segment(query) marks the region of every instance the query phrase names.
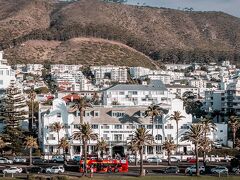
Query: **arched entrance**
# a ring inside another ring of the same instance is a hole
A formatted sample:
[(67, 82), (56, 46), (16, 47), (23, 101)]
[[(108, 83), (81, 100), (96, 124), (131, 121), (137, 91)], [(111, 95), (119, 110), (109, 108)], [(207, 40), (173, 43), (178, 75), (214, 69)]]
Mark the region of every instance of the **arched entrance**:
[(119, 155), (122, 157), (124, 156), (124, 147), (122, 146), (114, 146), (112, 149), (112, 157), (116, 157), (114, 156)]

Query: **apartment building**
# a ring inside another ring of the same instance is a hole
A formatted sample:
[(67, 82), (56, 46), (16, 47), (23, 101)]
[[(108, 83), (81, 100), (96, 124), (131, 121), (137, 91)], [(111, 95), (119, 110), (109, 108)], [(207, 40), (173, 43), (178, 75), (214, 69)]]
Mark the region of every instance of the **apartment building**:
[(111, 82), (127, 83), (127, 68), (124, 66), (117, 66), (107, 65), (105, 66), (91, 66), (91, 71), (95, 78), (95, 84), (97, 85), (103, 83), (105, 79), (106, 79)]
[(15, 71), (10, 67), (12, 66), (7, 65), (7, 60), (5, 59), (3, 59), (3, 51), (0, 51), (0, 89), (5, 89), (9, 86), (11, 81), (15, 81), (16, 80), (15, 75)]
[(142, 76), (144, 76), (152, 73), (152, 70), (147, 68), (141, 67), (130, 67), (129, 70), (130, 74), (133, 79), (138, 79)]
[(103, 90), (103, 104), (106, 105), (115, 105), (134, 106), (139, 106), (143, 105), (147, 106), (153, 104), (157, 104), (161, 103), (168, 104), (175, 96), (169, 93), (166, 88), (162, 81), (158, 80), (152, 80), (149, 85), (145, 85), (125, 84), (119, 84), (111, 87), (107, 89)]
[(57, 73), (72, 72), (79, 71), (82, 66), (83, 65), (74, 65), (58, 64), (53, 64), (49, 67), (51, 67), (51, 74)]
[[(179, 151), (186, 154), (192, 151), (193, 145), (189, 142), (180, 140), (182, 136), (189, 128), (192, 123), (192, 118), (191, 114), (186, 114), (183, 105), (183, 101), (179, 99), (174, 99), (169, 107), (167, 108), (168, 112), (162, 116), (156, 117), (153, 124), (150, 117), (145, 117), (144, 113), (147, 107), (143, 106), (132, 107), (132, 106), (113, 107), (95, 106), (84, 111), (84, 116), (83, 118), (84, 122), (88, 122), (91, 126), (94, 132), (98, 134), (99, 139), (105, 139), (109, 145), (107, 151), (107, 155), (114, 156), (114, 154), (126, 155), (132, 153), (128, 151), (127, 145), (131, 140), (136, 129), (142, 127), (147, 129), (151, 133), (153, 133), (155, 145), (144, 147), (144, 158), (156, 155), (164, 156), (162, 146), (166, 139), (171, 139), (176, 143), (177, 139), (176, 130), (176, 123), (169, 120), (169, 116), (175, 111), (180, 111), (184, 118), (179, 122)], [(39, 140), (46, 159), (58, 151), (57, 133), (50, 131), (51, 124), (55, 122), (59, 122), (65, 127), (61, 129), (59, 134), (60, 138), (65, 137), (69, 140), (70, 147), (68, 152), (71, 159), (74, 155), (82, 155), (82, 142), (71, 138), (74, 132), (78, 131), (80, 121), (79, 112), (69, 112), (69, 106), (72, 104), (67, 103), (62, 99), (54, 99), (52, 107), (43, 107), (40, 109), (39, 132)], [(226, 136), (222, 134), (227, 132), (226, 125), (220, 124), (222, 125), (218, 126), (216, 131), (209, 134), (210, 138), (215, 141), (219, 139), (222, 143), (226, 143)], [(88, 154), (95, 153), (95, 146), (97, 142), (90, 140), (88, 148)]]
[(198, 88), (192, 86), (180, 85), (176, 84), (174, 85), (166, 85), (167, 90), (172, 94), (174, 94), (180, 97), (182, 97), (182, 96), (184, 93), (189, 91), (194, 93), (194, 94), (198, 96), (199, 91)]
[(145, 79), (156, 80), (160, 80), (165, 84), (170, 84), (171, 80), (171, 76), (170, 75), (162, 74), (149, 74), (147, 75), (141, 76), (140, 79), (145, 80)]

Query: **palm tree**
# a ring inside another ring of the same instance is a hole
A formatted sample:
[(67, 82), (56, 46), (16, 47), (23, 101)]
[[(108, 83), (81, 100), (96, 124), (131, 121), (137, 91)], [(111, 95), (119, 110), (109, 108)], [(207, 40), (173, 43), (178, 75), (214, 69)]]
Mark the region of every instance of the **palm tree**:
[(184, 118), (186, 117), (180, 114), (182, 113), (179, 111), (174, 111), (172, 115), (170, 116), (170, 120), (174, 120), (176, 122), (177, 130), (177, 145), (176, 143), (177, 147), (178, 150), (178, 140), (179, 136), (178, 129), (178, 125), (179, 121), (183, 119)]
[[(206, 153), (211, 151), (211, 145), (212, 143), (207, 136), (207, 133), (211, 132), (211, 130), (215, 130), (216, 128), (216, 124), (214, 124), (214, 123), (210, 117), (206, 117), (202, 119), (201, 120), (200, 122), (203, 128), (204, 138), (203, 136), (202, 145), (199, 147), (202, 147), (203, 157), (203, 162), (205, 167), (206, 165), (206, 160), (205, 162), (206, 157)], [(209, 148), (210, 145), (210, 150)]]
[(166, 140), (163, 144), (163, 150), (164, 148), (167, 152), (168, 158), (168, 165), (172, 164), (171, 163), (170, 159), (171, 151), (174, 151), (176, 148), (176, 144), (175, 146), (174, 141), (170, 140)]
[(36, 95), (36, 94), (33, 87), (32, 86), (30, 93), (28, 95), (29, 100), (30, 98), (30, 102), (31, 106), (29, 106), (29, 109), (31, 109), (31, 123), (30, 122), (29, 125), (31, 124), (31, 125), (29, 128), (30, 132), (32, 132), (33, 128), (34, 114), (34, 102)]
[(196, 175), (199, 176), (199, 161), (198, 154), (199, 146), (202, 140), (203, 128), (201, 124), (193, 124), (189, 127), (191, 128), (186, 132), (184, 133), (181, 139), (181, 141), (190, 141), (194, 144), (195, 148), (196, 164)]
[(236, 133), (237, 131), (240, 127), (240, 122), (238, 117), (236, 116), (231, 116), (228, 122), (228, 124), (230, 127), (233, 133), (233, 148), (235, 148), (236, 138)]
[(236, 141), (236, 147), (239, 151), (240, 149), (240, 139), (237, 138)]
[(66, 153), (66, 149), (69, 147), (69, 143), (67, 139), (63, 137), (63, 139), (62, 137), (59, 144), (59, 148), (62, 148), (63, 149), (63, 153), (64, 163), (66, 163), (66, 155), (65, 157)]
[(89, 123), (84, 123), (80, 126), (79, 131), (74, 132), (73, 135), (73, 139), (80, 140), (82, 141), (83, 145), (84, 161), (85, 166), (84, 167), (84, 172), (87, 173), (87, 149), (88, 141), (92, 140), (96, 140), (98, 139), (98, 135), (95, 133), (93, 131)]
[(60, 135), (60, 130), (64, 128), (63, 127), (61, 123), (59, 122), (55, 122), (50, 125), (50, 130), (54, 132), (57, 132), (58, 138), (58, 145), (59, 147), (60, 137), (59, 139)]
[(83, 120), (84, 110), (90, 107), (92, 107), (91, 103), (90, 103), (85, 99), (87, 98), (83, 98), (79, 97), (80, 98), (76, 99), (73, 100), (75, 104), (74, 104), (72, 108), (71, 106), (70, 112), (73, 112), (78, 110), (80, 113), (80, 125), (83, 124)]
[(154, 126), (154, 121), (155, 117), (163, 114), (163, 110), (157, 105), (150, 105), (145, 112), (145, 117), (151, 117), (152, 127), (152, 137), (153, 135), (153, 131), (154, 133), (153, 128), (154, 130), (153, 124)]
[(35, 138), (32, 137), (34, 136), (30, 136), (26, 137), (26, 138), (24, 143), (26, 147), (27, 148), (28, 148), (30, 152), (29, 155), (30, 164), (29, 162), (30, 167), (32, 164), (32, 149), (34, 148), (38, 148), (37, 139)]
[(202, 137), (202, 141), (201, 139), (199, 146), (199, 150), (203, 153), (203, 163), (206, 168), (206, 153), (207, 153), (211, 152), (212, 148), (212, 145), (213, 143), (208, 137), (204, 138), (206, 137)]
[(100, 155), (102, 159), (103, 157), (104, 151), (105, 153), (108, 145), (108, 144), (103, 138), (102, 140), (98, 140), (96, 146), (96, 151), (99, 152), (100, 150)]
[(137, 161), (137, 154), (139, 150), (137, 146), (134, 146), (134, 142), (132, 141), (128, 143), (128, 150), (132, 152), (134, 154), (135, 158), (135, 165), (136, 167), (138, 162)]
[(2, 150), (6, 145), (6, 144), (3, 139), (4, 138), (0, 137), (0, 144), (1, 154), (3, 154), (3, 150)]
[(146, 146), (151, 146), (153, 143), (154, 139), (152, 135), (148, 133), (150, 132), (148, 131), (144, 128), (137, 128), (135, 132), (132, 140), (133, 146), (134, 146), (139, 150), (140, 158), (140, 176), (144, 176), (145, 175), (143, 171), (143, 148)]

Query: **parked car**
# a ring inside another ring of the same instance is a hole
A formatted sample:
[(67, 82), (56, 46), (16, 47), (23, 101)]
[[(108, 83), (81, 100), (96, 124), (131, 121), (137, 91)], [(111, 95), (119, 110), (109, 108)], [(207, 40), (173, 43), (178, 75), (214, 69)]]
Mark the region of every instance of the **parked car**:
[(58, 162), (64, 162), (64, 160), (63, 156), (53, 156), (51, 160), (52, 161), (55, 163)]
[(224, 173), (224, 174), (228, 173), (228, 169), (224, 166), (217, 166), (211, 169), (211, 173), (215, 174)]
[(35, 164), (40, 164), (45, 162), (45, 160), (40, 157), (33, 157), (32, 159), (32, 163)]
[[(131, 155), (129, 156), (128, 157), (128, 162), (131, 163), (135, 163), (135, 156)], [(138, 157), (137, 159), (137, 163), (139, 163), (140, 159)]]
[(236, 167), (232, 169), (232, 172), (236, 173), (234, 174), (239, 174), (240, 172), (240, 168)]
[(0, 157), (0, 163), (3, 164), (13, 164), (13, 161), (3, 157)]
[(23, 162), (24, 163), (27, 161), (26, 158), (18, 157), (14, 157), (13, 160), (13, 162), (19, 163)]
[[(192, 165), (194, 166), (191, 166), (185, 169), (185, 174), (195, 174), (196, 172), (196, 165)], [(205, 167), (200, 165), (199, 168), (200, 175), (201, 174), (205, 173)]]
[(179, 161), (181, 160), (176, 157), (170, 157), (170, 161), (173, 162), (181, 162)]
[(147, 157), (147, 162), (150, 163), (156, 163), (163, 162), (161, 161), (163, 160), (158, 157), (149, 157), (148, 159)]
[(190, 163), (196, 163), (196, 159), (194, 158), (187, 158), (187, 162)]
[(221, 160), (218, 156), (212, 155), (209, 157), (208, 155), (205, 160), (207, 161), (205, 162), (220, 162)]
[(64, 171), (65, 171), (63, 166), (54, 166), (50, 168), (48, 168), (46, 169), (46, 173), (64, 173)]
[(11, 168), (7, 168), (3, 170), (3, 173), (6, 174), (6, 173), (11, 174), (21, 173), (22, 172), (22, 168), (14, 167), (9, 167)]
[(222, 148), (222, 144), (221, 144), (218, 142), (214, 142), (213, 145), (213, 147), (217, 149), (221, 149)]
[(81, 156), (74, 156), (73, 159), (74, 162), (78, 162), (79, 163), (81, 159)]

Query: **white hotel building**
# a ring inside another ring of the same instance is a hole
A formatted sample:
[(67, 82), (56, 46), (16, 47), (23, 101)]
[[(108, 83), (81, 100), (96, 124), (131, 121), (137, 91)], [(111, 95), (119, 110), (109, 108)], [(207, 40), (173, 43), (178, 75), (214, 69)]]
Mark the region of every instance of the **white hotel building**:
[[(144, 158), (157, 155), (160, 156), (164, 156), (162, 145), (166, 139), (172, 139), (176, 144), (176, 125), (175, 121), (170, 121), (169, 118), (173, 111), (180, 111), (185, 118), (179, 121), (179, 149), (184, 155), (193, 151), (193, 145), (189, 142), (181, 142), (180, 139), (183, 133), (187, 131), (192, 122), (192, 116), (186, 113), (183, 106), (183, 102), (179, 99), (174, 99), (166, 109), (168, 109), (168, 113), (163, 115), (163, 117), (156, 117), (154, 121), (154, 126), (152, 126), (151, 119), (150, 117), (145, 117), (144, 113), (147, 107), (143, 106), (134, 107), (130, 106), (117, 106), (111, 107), (97, 106), (85, 110), (83, 120), (91, 124), (93, 131), (98, 134), (99, 139), (105, 139), (109, 145), (107, 152), (107, 155), (113, 156), (117, 153), (121, 155), (128, 154), (127, 145), (131, 140), (136, 129), (140, 127), (145, 127), (151, 134), (152, 132), (156, 143), (152, 146), (146, 146), (144, 149)], [(60, 122), (64, 127), (60, 132), (60, 138), (65, 137), (69, 139), (70, 146), (68, 150), (68, 157), (72, 159), (74, 155), (82, 155), (82, 142), (78, 140), (74, 140), (70, 138), (74, 132), (78, 131), (77, 127), (79, 126), (80, 121), (79, 112), (70, 113), (68, 110), (69, 107), (63, 99), (54, 99), (52, 107), (40, 107), (39, 118), (39, 141), (46, 158), (49, 158), (58, 151), (57, 133), (50, 131), (51, 124), (55, 122)], [(227, 134), (227, 124), (219, 124), (216, 131), (215, 131), (209, 135), (214, 141), (219, 140), (225, 145), (227, 141), (226, 133)], [(88, 153), (90, 154), (94, 153), (95, 146), (98, 141), (90, 141), (88, 147)]]

